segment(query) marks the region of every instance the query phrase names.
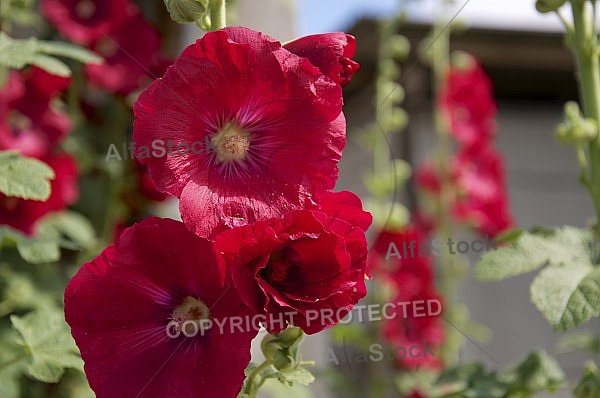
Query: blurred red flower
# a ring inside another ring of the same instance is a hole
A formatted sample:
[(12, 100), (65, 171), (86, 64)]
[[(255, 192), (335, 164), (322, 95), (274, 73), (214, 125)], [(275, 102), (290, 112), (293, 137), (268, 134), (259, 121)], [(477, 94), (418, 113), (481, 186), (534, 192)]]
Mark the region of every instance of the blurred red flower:
[[(458, 153), (452, 157), (449, 182), (456, 191), (457, 195), (453, 200), (452, 207), (452, 212), (457, 221), (469, 223), (481, 234), (493, 237), (513, 227), (514, 223), (510, 210), (504, 161), (500, 153), (496, 150), (491, 141), (482, 140), (467, 147), (460, 148)], [(416, 174), (416, 183), (422, 190), (436, 196), (440, 195), (441, 181), (439, 173), (431, 163), (424, 162), (418, 168)]]
[(76, 43), (87, 46), (113, 31), (116, 27), (120, 26), (137, 7), (128, 0), (41, 0), (40, 4), (42, 13), (45, 17), (59, 32), (64, 37)]
[(134, 108), (135, 119), (133, 140), (140, 146), (150, 147), (160, 139), (164, 144), (170, 140), (182, 155), (136, 152), (137, 158), (147, 166), (158, 188), (180, 198), (180, 209), (185, 225), (201, 236), (209, 236), (214, 228), (224, 220), (234, 225), (236, 218), (248, 222), (280, 216), (288, 211), (305, 207), (313, 203), (311, 195), (334, 186), (338, 172), (337, 164), (345, 143), (345, 120), (341, 111), (342, 99), (340, 87), (320, 73), (309, 61), (284, 50), (276, 40), (246, 28), (236, 27), (208, 33), (186, 49), (161, 80), (155, 82), (141, 94)]
[(416, 293), (427, 287), (431, 286), (434, 282), (433, 263), (431, 257), (433, 248), (429, 246), (428, 253), (423, 250), (419, 257), (419, 247), (427, 243), (422, 231), (410, 225), (399, 231), (382, 230), (376, 236), (376, 242), (368, 257), (369, 271), (395, 285), (396, 290)]
[[(393, 347), (403, 347), (407, 350), (414, 345), (422, 347), (430, 346), (434, 354), (425, 355), (423, 347), (421, 355), (414, 357), (407, 355), (403, 358), (397, 358), (398, 365), (413, 371), (417, 366), (421, 369), (442, 369), (443, 363), (440, 352), (435, 350), (445, 341), (445, 330), (441, 314), (433, 315), (440, 309), (433, 305), (431, 314), (427, 311), (415, 311), (412, 304), (404, 306), (396, 305), (389, 312), (387, 317), (383, 319), (382, 332), (383, 339)], [(435, 287), (431, 286), (415, 293), (403, 290), (390, 302), (394, 303), (420, 303), (418, 308), (423, 308), (431, 300), (437, 300), (441, 303), (443, 302), (440, 294), (436, 292)]]
[(511, 228), (514, 224), (510, 211), (505, 175), (504, 161), (501, 156), (491, 144), (482, 142), (467, 148), (463, 148), (457, 155), (456, 169), (457, 179), (457, 185), (460, 191), (454, 211), (459, 220), (471, 222), (483, 234), (487, 234), (492, 237)]
[(443, 88), (439, 93), (438, 104), (443, 114), (447, 119), (450, 131), (456, 140), (465, 145), (470, 145), (482, 140), (486, 141), (495, 134), (496, 127), (495, 120), (497, 107), (493, 94), (493, 84), (479, 63), (474, 59), (470, 59), (467, 66), (462, 68), (451, 67), (447, 74)]
[(0, 193), (0, 224), (8, 225), (29, 235), (34, 235), (36, 223), (43, 217), (52, 212), (63, 210), (69, 205), (75, 203), (78, 197), (78, 185), (77, 180), (78, 176), (76, 162), (70, 155), (64, 154), (52, 155), (42, 160), (48, 164), (55, 172), (55, 177), (51, 182), (51, 195), (46, 202), (32, 200), (28, 200), (12, 197), (8, 197)]
[(306, 58), (324, 74), (343, 87), (348, 84), (354, 75), (360, 68), (359, 64), (351, 59), (355, 55), (356, 49), (356, 41), (353, 36), (342, 32), (337, 32), (333, 33), (317, 34), (299, 38), (284, 45), (285, 49), (301, 57)]
[(52, 102), (60, 92), (66, 88), (71, 80), (50, 74), (35, 66), (25, 71), (19, 72), (15, 71), (11, 72), (4, 87), (0, 89), (0, 150), (15, 150), (25, 155), (38, 158), (45, 158), (52, 148), (58, 143), (70, 132), (72, 125), (67, 114), (53, 106)]
[(162, 64), (163, 60), (160, 54), (160, 45), (161, 41), (159, 32), (145, 20), (140, 11), (136, 8), (135, 12), (129, 16), (126, 22), (116, 27), (92, 43), (89, 47), (103, 57), (105, 61), (100, 64), (86, 64), (86, 74), (92, 86), (122, 95), (127, 95), (150, 81), (156, 76), (153, 72), (155, 65)]
[[(252, 313), (241, 301), (235, 289), (230, 288), (224, 265), (209, 242), (188, 231), (182, 223), (173, 220), (150, 217), (124, 231), (118, 241), (80, 269), (67, 286), (65, 293), (65, 316), (85, 363), (85, 371), (90, 385), (98, 398), (130, 397), (173, 398), (200, 396), (236, 398), (244, 380), (244, 370), (250, 360), (250, 344), (257, 331), (233, 329), (225, 321), (233, 317), (251, 317)], [(215, 321), (212, 327), (201, 329), (208, 320)], [(227, 325), (223, 328), (215, 326), (217, 322)]]
[[(344, 220), (319, 211), (300, 210), (287, 213), (280, 219), (271, 219), (231, 229), (217, 236), (215, 244), (218, 251), (222, 253), (231, 269), (233, 281), (244, 301), (258, 313), (266, 316), (266, 329), (272, 333), (277, 333), (286, 327), (285, 320), (301, 328), (310, 335), (332, 326), (345, 317), (348, 311), (366, 294), (365, 277), (367, 245), (364, 230)], [(354, 211), (368, 216), (359, 206)]]

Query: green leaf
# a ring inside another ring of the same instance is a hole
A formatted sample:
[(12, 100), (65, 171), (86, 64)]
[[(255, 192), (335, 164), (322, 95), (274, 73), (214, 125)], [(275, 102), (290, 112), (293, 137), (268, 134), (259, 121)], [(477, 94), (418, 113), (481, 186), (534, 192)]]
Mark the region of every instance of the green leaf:
[(3, 66), (15, 69), (21, 69), (28, 65), (35, 65), (43, 69), (52, 74), (63, 76), (70, 76), (71, 71), (65, 63), (55, 57), (58, 56), (69, 58), (84, 63), (96, 63), (101, 62), (101, 58), (86, 49), (70, 44), (59, 42), (40, 41), (33, 37), (25, 39), (15, 39), (8, 36), (0, 31), (0, 66)]
[(600, 396), (600, 373), (597, 366), (591, 361), (586, 364), (583, 377), (576, 387), (574, 388), (573, 393), (576, 398), (595, 398)]
[(17, 242), (17, 249), (22, 258), (26, 261), (33, 264), (41, 264), (54, 262), (60, 260), (60, 233), (48, 222), (46, 218), (38, 223), (35, 237), (31, 237), (22, 235)]
[(27, 64), (32, 64), (46, 71), (51, 74), (60, 76), (64, 77), (68, 77), (71, 75), (71, 71), (67, 64), (61, 61), (56, 58), (43, 54), (36, 53), (32, 55), (28, 60)]
[(2, 151), (0, 154), (0, 192), (10, 197), (16, 197), (25, 199), (46, 201), (49, 197), (51, 192), (50, 182), (49, 180), (55, 177), (54, 171), (46, 164), (36, 159), (25, 157), (15, 152), (7, 151)]
[(78, 247), (84, 249), (92, 247), (96, 241), (95, 231), (90, 221), (80, 214), (72, 211), (62, 211), (64, 212), (55, 213), (49, 216), (45, 222), (52, 226), (57, 231), (64, 235)]
[[(288, 385), (280, 383), (272, 379), (268, 379), (265, 383), (261, 389), (261, 394), (263, 390), (268, 393), (270, 397), (277, 398), (281, 397), (292, 398), (312, 398), (313, 395), (308, 388), (302, 385), (298, 385), (291, 387)], [(241, 396), (238, 398), (242, 398)]]
[(96, 54), (84, 48), (69, 43), (61, 42), (39, 42), (39, 51), (49, 55), (62, 56), (85, 64), (92, 63), (100, 63), (104, 60)]
[(66, 368), (83, 369), (83, 363), (73, 340), (69, 332), (68, 326), (64, 320), (61, 312), (57, 309), (49, 309), (42, 312), (32, 312), (22, 317), (12, 316), (10, 318), (14, 328), (20, 335), (21, 339), (20, 343), (28, 357), (27, 373), (38, 380), (49, 383), (54, 383), (59, 381)]
[(282, 384), (286, 384), (292, 386), (298, 384), (307, 386), (314, 382), (315, 378), (312, 373), (307, 370), (303, 368), (297, 368), (292, 371), (288, 372), (279, 372), (277, 378)]
[(567, 330), (600, 315), (600, 269), (593, 266), (589, 263), (583, 263), (573, 262), (572, 264), (547, 267), (535, 279), (530, 288), (531, 300), (555, 330)]
[(20, 398), (21, 394), (19, 384), (20, 379), (25, 369), (25, 356), (21, 348), (17, 343), (17, 334), (11, 329), (3, 329), (0, 333), (0, 340), (2, 344), (0, 351), (0, 397), (5, 398)]
[(488, 281), (496, 281), (533, 271), (550, 263), (555, 264), (590, 263), (590, 246), (592, 239), (591, 232), (573, 227), (566, 226), (549, 233), (545, 231), (535, 230), (521, 233), (517, 240), (509, 247), (502, 247), (495, 251), (486, 252), (481, 258), (475, 269), (475, 275), (479, 280)]
[(540, 392), (545, 390), (550, 391), (555, 391), (565, 380), (565, 376), (558, 363), (544, 351), (531, 352), (527, 358), (516, 366), (505, 371), (500, 375), (499, 380), (509, 385), (511, 391), (517, 390), (532, 393)]
[(565, 353), (580, 350), (585, 350), (600, 356), (600, 336), (595, 336), (592, 332), (588, 331), (586, 332), (569, 334), (565, 336), (562, 336), (557, 345), (557, 350), (561, 353)]

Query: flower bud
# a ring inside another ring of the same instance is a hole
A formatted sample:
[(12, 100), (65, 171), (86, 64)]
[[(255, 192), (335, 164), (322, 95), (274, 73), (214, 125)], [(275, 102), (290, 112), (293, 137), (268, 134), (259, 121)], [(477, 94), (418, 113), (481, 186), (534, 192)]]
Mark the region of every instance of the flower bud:
[(566, 0), (537, 0), (535, 5), (538, 12), (543, 13), (547, 13), (556, 11), (563, 6), (566, 2)]
[(595, 138), (598, 133), (598, 127), (596, 122), (592, 119), (583, 117), (577, 103), (571, 101), (566, 103), (564, 111), (565, 115), (563, 122), (557, 127), (556, 136), (559, 141), (565, 144), (569, 144), (590, 141)]
[(408, 39), (404, 36), (400, 35), (394, 35), (388, 39), (386, 45), (391, 57), (397, 60), (404, 60), (410, 52), (410, 43)]
[(301, 361), (299, 354), (299, 345), (303, 338), (304, 332), (300, 329), (295, 327), (291, 327), (278, 334), (265, 336), (261, 343), (261, 349), (266, 359), (277, 369), (283, 372), (292, 371), (300, 365)]
[(194, 22), (202, 18), (208, 11), (209, 0), (164, 0), (166, 7), (170, 14), (172, 20), (179, 23), (183, 23)]

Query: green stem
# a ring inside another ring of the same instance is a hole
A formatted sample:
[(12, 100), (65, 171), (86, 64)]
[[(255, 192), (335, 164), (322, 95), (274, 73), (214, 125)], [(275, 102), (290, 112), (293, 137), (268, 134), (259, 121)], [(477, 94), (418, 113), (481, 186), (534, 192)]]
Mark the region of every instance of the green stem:
[(212, 0), (211, 5), (210, 13), (211, 23), (211, 31), (215, 31), (227, 26), (226, 19), (226, 0)]
[[(574, 21), (574, 38), (572, 46), (575, 53), (579, 75), (579, 88), (585, 117), (593, 119), (600, 126), (600, 59), (598, 55), (598, 41), (596, 33), (595, 23), (584, 0), (572, 0), (572, 6)], [(600, 235), (600, 135), (589, 143), (590, 173), (590, 191), (596, 212), (597, 219), (595, 227), (596, 233)]]
[[(438, 236), (445, 240), (453, 235), (454, 227), (450, 212), (456, 195), (450, 168), (452, 144), (449, 129), (435, 103), (433, 111), (438, 139), (437, 154), (436, 158), (438, 162), (437, 167), (440, 177), (440, 191), (439, 207), (437, 211), (437, 217), (439, 221)], [(451, 326), (446, 327), (446, 340), (442, 348), (442, 357), (447, 367), (451, 366), (458, 361), (461, 346), (463, 341), (462, 336), (455, 327), (459, 327), (457, 317), (456, 286), (461, 276), (459, 260), (452, 255), (444, 254), (440, 262), (439, 281), (440, 291), (445, 299), (444, 310), (445, 317)], [(444, 18), (440, 18), (432, 33), (432, 37), (438, 37), (432, 48), (432, 64), (434, 76), (433, 82), (434, 86), (434, 99), (443, 87), (445, 76), (450, 66), (450, 33), (448, 29), (442, 32), (446, 25)], [(444, 2), (446, 9), (448, 4)]]
[(265, 382), (266, 378), (261, 377), (261, 373), (272, 365), (269, 361), (265, 361), (251, 372), (245, 385), (241, 393), (247, 394), (249, 398), (256, 398), (258, 391), (263, 384)]

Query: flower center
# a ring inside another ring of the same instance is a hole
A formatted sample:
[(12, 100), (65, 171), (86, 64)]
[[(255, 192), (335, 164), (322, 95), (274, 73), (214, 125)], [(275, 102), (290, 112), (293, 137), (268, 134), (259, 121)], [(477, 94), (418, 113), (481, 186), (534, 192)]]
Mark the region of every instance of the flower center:
[(231, 122), (224, 126), (211, 140), (217, 155), (218, 161), (222, 163), (234, 160), (245, 160), (250, 146), (250, 133), (247, 132), (241, 129)]
[(271, 283), (279, 283), (283, 282), (286, 278), (288, 273), (289, 268), (289, 264), (285, 261), (283, 252), (277, 252), (271, 256), (265, 268), (262, 270), (261, 275), (264, 279)]
[(112, 57), (117, 53), (119, 49), (117, 45), (111, 40), (107, 38), (100, 40), (97, 45), (96, 50), (98, 52), (106, 58), (108, 58)]
[(31, 119), (24, 115), (14, 110), (9, 113), (8, 118), (8, 122), (11, 129), (13, 135), (18, 135), (19, 132), (24, 130), (31, 129), (32, 125)]
[(92, 17), (96, 10), (96, 6), (92, 0), (82, 0), (77, 3), (77, 4), (75, 8), (76, 15), (83, 19), (87, 19), (91, 17)]
[(182, 303), (174, 309), (171, 315), (171, 322), (176, 332), (182, 332), (187, 335), (194, 335), (208, 326), (202, 321), (209, 319), (209, 309), (204, 302), (191, 296), (186, 296)]

